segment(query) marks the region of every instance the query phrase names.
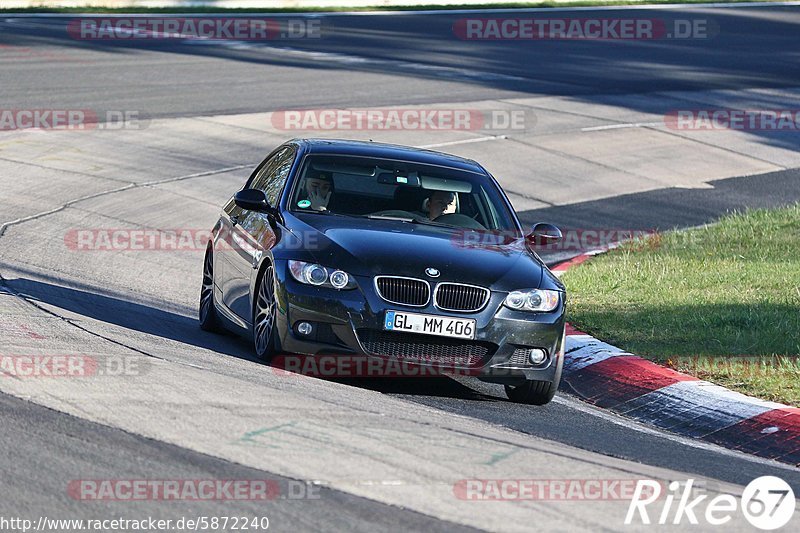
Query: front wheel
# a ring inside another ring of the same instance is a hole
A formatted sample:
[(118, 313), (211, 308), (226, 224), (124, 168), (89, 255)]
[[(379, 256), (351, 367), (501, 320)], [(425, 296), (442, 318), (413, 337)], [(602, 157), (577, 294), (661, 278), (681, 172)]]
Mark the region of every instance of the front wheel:
[(276, 305), (274, 293), (274, 268), (270, 264), (265, 270), (259, 283), (254, 312), (253, 326), (254, 344), (257, 357), (265, 361), (269, 361), (276, 351)]
[(505, 390), (509, 400), (520, 403), (535, 405), (544, 405), (550, 402), (553, 398), (558, 387), (558, 383), (543, 381), (529, 380), (520, 385), (516, 386), (505, 385)]

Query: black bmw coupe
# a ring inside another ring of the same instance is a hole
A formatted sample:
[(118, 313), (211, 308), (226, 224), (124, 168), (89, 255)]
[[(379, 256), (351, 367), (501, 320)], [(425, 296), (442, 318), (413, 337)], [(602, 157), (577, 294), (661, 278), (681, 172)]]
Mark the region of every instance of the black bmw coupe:
[(378, 143), (320, 139), (294, 139), (274, 150), (254, 171), (243, 188), (224, 205), (205, 255), (199, 315), (201, 328), (212, 331), (226, 329), (253, 337), (256, 355), (269, 361), (278, 352), (316, 356), (339, 354), (402, 361), (409, 364), (465, 370), (483, 380), (503, 384), (511, 401), (542, 405), (552, 400), (560, 381), (564, 354), (565, 288), (535, 253), (534, 244), (547, 244), (562, 238), (557, 227), (538, 223), (526, 234), (502, 188), (480, 164), (463, 158), (426, 150)]

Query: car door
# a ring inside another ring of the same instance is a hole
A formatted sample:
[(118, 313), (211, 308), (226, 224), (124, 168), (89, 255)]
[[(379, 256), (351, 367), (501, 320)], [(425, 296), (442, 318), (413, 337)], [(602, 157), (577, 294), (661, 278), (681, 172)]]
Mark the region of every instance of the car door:
[[(252, 318), (252, 301), (250, 295), (251, 278), (256, 275), (256, 269), (265, 250), (273, 247), (276, 241), (275, 231), (267, 214), (241, 209), (236, 220), (232, 220), (230, 240), (231, 247), (230, 260), (226, 274), (226, 288), (223, 298), (223, 303), (240, 318), (250, 324)], [(276, 207), (297, 153), (295, 146), (288, 145), (279, 149), (271, 156), (250, 181), (249, 187), (264, 191), (270, 206)]]

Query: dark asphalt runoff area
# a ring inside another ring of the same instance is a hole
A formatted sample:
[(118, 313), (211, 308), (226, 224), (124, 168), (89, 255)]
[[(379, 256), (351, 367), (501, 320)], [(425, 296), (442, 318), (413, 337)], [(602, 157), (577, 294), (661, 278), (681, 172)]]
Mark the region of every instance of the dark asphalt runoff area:
[[(390, 530), (398, 524), (415, 531), (475, 531), (469, 528), (430, 517), (394, 506), (383, 504), (320, 486), (308, 486), (304, 480), (295, 480), (240, 465), (66, 415), (4, 394), (0, 394), (0, 418), (3, 424), (0, 445), (4, 451), (0, 469), (0, 517), (19, 517), (36, 521), (43, 515), (51, 519), (119, 519), (141, 520), (145, 517), (156, 517), (161, 520), (199, 519), (203, 517), (245, 517), (269, 520), (269, 530), (286, 531), (324, 531), (337, 530), (360, 531)], [(81, 500), (67, 488), (85, 480), (110, 480), (114, 479), (161, 480), (264, 480), (278, 491), (265, 500), (229, 500), (192, 502), (163, 500), (131, 501), (103, 501)]]

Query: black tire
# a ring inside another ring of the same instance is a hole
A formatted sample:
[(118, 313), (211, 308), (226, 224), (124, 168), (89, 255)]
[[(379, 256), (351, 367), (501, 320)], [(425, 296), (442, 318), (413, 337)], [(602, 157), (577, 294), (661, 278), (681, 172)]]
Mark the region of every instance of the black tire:
[(541, 381), (529, 380), (518, 386), (513, 386), (505, 385), (505, 390), (508, 397), (512, 402), (534, 405), (544, 405), (550, 402), (554, 396), (558, 387), (557, 383), (546, 381)]
[(213, 251), (210, 244), (205, 253), (203, 272), (203, 283), (201, 289), (199, 311), (199, 318), (200, 328), (205, 331), (220, 333), (224, 331), (220, 323), (214, 301)]
[(274, 270), (272, 265), (267, 265), (258, 283), (253, 313), (253, 339), (256, 355), (260, 359), (266, 362), (270, 361), (277, 351), (276, 305), (274, 289)]

